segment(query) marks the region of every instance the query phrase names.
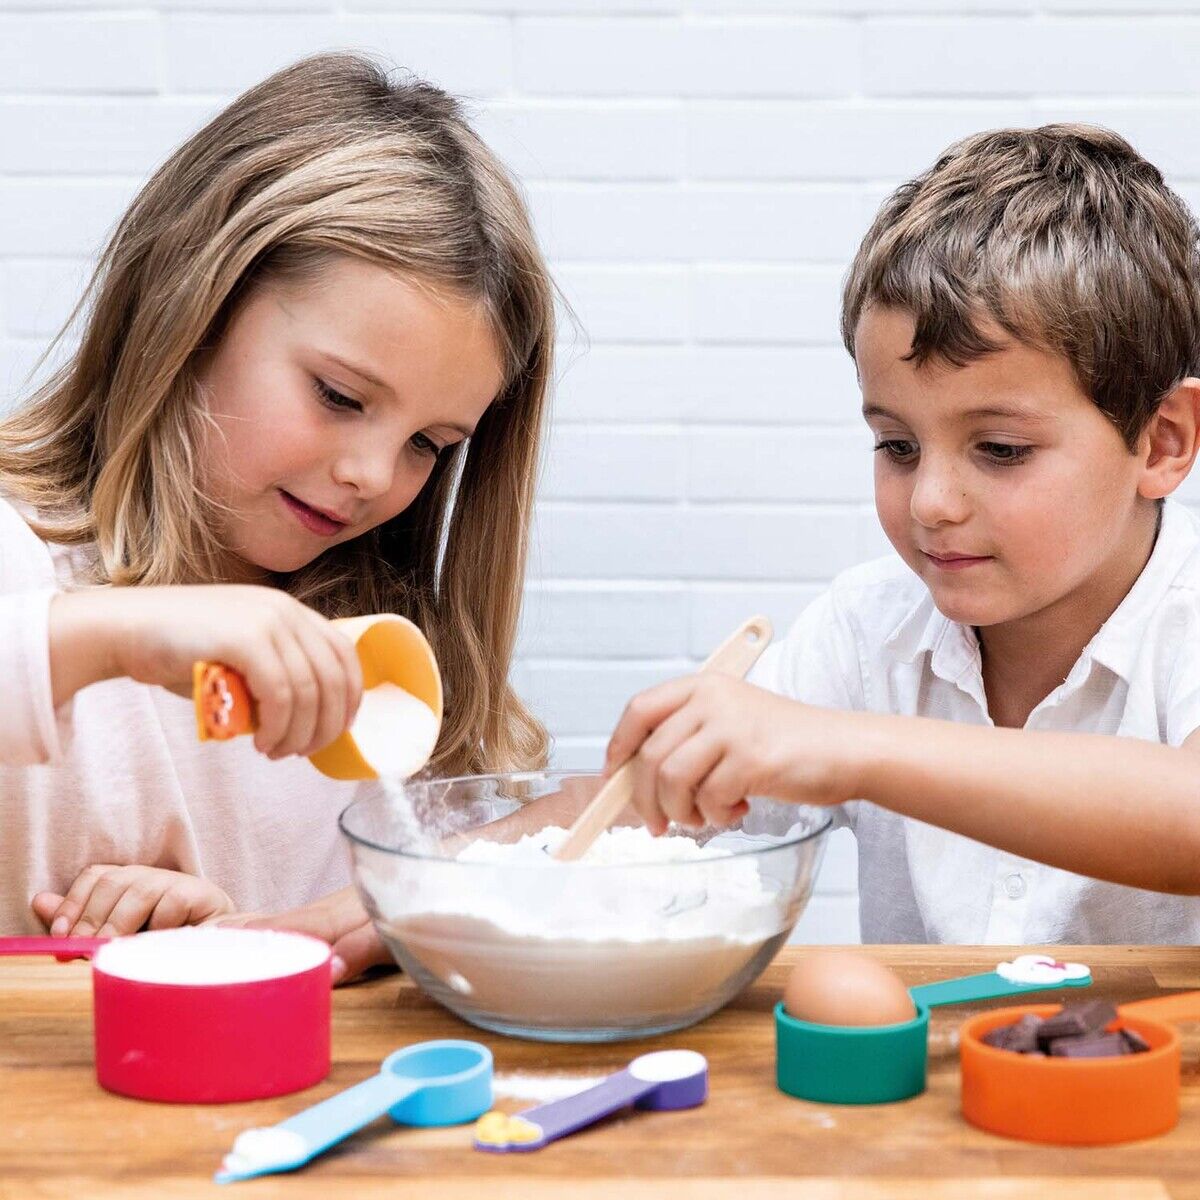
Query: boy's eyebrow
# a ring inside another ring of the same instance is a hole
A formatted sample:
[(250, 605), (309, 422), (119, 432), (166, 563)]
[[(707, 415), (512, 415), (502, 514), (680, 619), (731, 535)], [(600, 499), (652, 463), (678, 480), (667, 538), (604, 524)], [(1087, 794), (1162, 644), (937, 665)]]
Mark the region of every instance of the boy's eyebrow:
[[(1044, 422), (1051, 419), (1049, 415), (1018, 405), (989, 404), (985, 406), (964, 411), (957, 416), (960, 420), (996, 417), (1034, 422)], [(881, 417), (901, 421), (905, 419), (878, 403), (865, 404), (862, 411), (863, 418)]]
[[(361, 378), (366, 382), (391, 394), (395, 394), (391, 386), (366, 369), (329, 351), (322, 351), (324, 357)], [(453, 422), (438, 422), (442, 425), (462, 434), (465, 439), (474, 436), (475, 429)]]

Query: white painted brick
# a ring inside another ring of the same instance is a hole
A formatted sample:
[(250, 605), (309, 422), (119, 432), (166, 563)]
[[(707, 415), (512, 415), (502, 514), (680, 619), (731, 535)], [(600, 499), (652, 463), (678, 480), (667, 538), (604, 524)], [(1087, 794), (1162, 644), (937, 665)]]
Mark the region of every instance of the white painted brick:
[(1032, 104), (1032, 120), (1039, 125), (1064, 120), (1089, 122), (1114, 129), (1131, 142), (1140, 153), (1169, 175), (1194, 179), (1200, 177), (1200, 141), (1192, 133), (1200, 124), (1200, 105), (1192, 101), (1170, 100), (1155, 101), (1048, 99)]
[(736, 180), (806, 179), (810, 181), (872, 179), (883, 177), (908, 178), (928, 164), (949, 142), (980, 129), (1031, 123), (1029, 104), (962, 102), (865, 103), (856, 101), (803, 104), (744, 102), (735, 103), (695, 102), (688, 110), (688, 171), (694, 178)]
[(692, 276), (690, 326), (697, 339), (714, 341), (834, 343), (838, 340), (838, 316), (842, 271), (828, 268), (719, 267), (698, 267)]
[(848, 188), (758, 184), (736, 186), (700, 185), (687, 188), (684, 219), (690, 229), (689, 256), (699, 260), (760, 260), (776, 262), (792, 259), (819, 262), (849, 262), (866, 230), (854, 192)]
[(721, 585), (711, 584), (693, 585), (690, 592), (689, 654), (700, 661), (743, 621), (754, 615), (762, 614), (772, 622), (775, 639), (781, 639), (807, 605), (826, 589), (824, 583), (793, 585), (754, 584), (738, 581)]
[(515, 27), (516, 82), (519, 89), (530, 94), (616, 95), (674, 95), (682, 93), (686, 73), (681, 55), (682, 22), (652, 17), (632, 16), (623, 18), (518, 18)]
[(56, 334), (64, 325), (80, 297), (92, 270), (92, 262), (76, 259), (12, 259), (0, 264), (0, 293), (3, 297), (6, 331), (10, 336), (47, 338)]
[(744, 423), (851, 424), (858, 423), (861, 403), (853, 361), (841, 346), (808, 347), (751, 346), (700, 346), (691, 351), (684, 417), (693, 421)]
[(1104, 97), (1167, 94), (1194, 97), (1196, 89), (1193, 74), (1200, 49), (1200, 22), (1195, 19), (1198, 10), (1194, 4), (1189, 7), (1191, 19), (1183, 20), (1145, 15), (1131, 22), (1126, 16), (1095, 19), (1049, 19), (1038, 22), (1036, 42), (1043, 72), (1037, 91), (1076, 95), (1092, 94)]
[(685, 26), (680, 48), (684, 65), (683, 90), (693, 96), (846, 96), (859, 90), (859, 32), (857, 24), (848, 21), (736, 20), (704, 20)]
[(525, 662), (524, 669), (527, 686), (524, 696), (536, 715), (562, 736), (586, 736), (606, 738), (610, 734), (628, 701), (640, 691), (687, 672), (690, 666), (689, 662), (664, 660), (655, 664), (577, 661)]
[(869, 501), (873, 498), (872, 439), (866, 425), (852, 431), (763, 427), (746, 430), (735, 428), (692, 428), (687, 435), (687, 495), (691, 500), (812, 501)]
[(133, 94), (151, 92), (158, 87), (156, 31), (156, 18), (146, 13), (66, 14), (40, 12), (0, 15), (0, 90), (6, 93), (93, 92)]
[(609, 586), (584, 583), (533, 584), (526, 590), (519, 654), (526, 658), (684, 658), (687, 654), (688, 632), (688, 597), (683, 585), (676, 583), (654, 584), (638, 587), (628, 584)]
[(557, 265), (555, 272), (557, 282), (592, 341), (658, 342), (684, 340), (687, 328), (687, 272), (681, 267), (572, 266)]
[(628, 346), (599, 344), (590, 346), (560, 346), (558, 363), (559, 378), (554, 407), (555, 420), (561, 422), (670, 421), (679, 419), (691, 401), (690, 367), (692, 356), (688, 348), (678, 345)]
[(3, 148), (4, 173), (47, 174), (144, 175), (216, 112), (216, 106), (210, 102), (156, 98), (106, 96), (85, 99), (9, 97), (0, 98), (0, 144)]
[(586, 772), (594, 772), (600, 769), (604, 760), (607, 739), (602, 737), (587, 738), (569, 737), (557, 737), (552, 742), (550, 764), (553, 769)]
[(553, 500), (607, 499), (628, 500), (669, 500), (682, 498), (684, 491), (686, 440), (679, 431), (654, 429), (615, 430), (563, 425), (552, 431), (540, 493), (543, 497)]
[(825, 895), (855, 895), (858, 884), (857, 844), (853, 834), (849, 829), (842, 828), (827, 834), (823, 859), (816, 885), (816, 892)]
[(678, 260), (687, 257), (690, 247), (687, 197), (681, 185), (623, 184), (532, 184), (528, 190), (542, 247), (549, 258), (561, 260), (643, 261)]
[(727, 505), (690, 506), (684, 514), (686, 545), (685, 566), (688, 577), (699, 580), (744, 580), (821, 581), (878, 553), (874, 530), (878, 526), (873, 509), (808, 505), (791, 506)]
[(858, 900), (856, 896), (834, 896), (814, 894), (788, 940), (793, 945), (853, 945), (861, 943), (858, 915)]
[(482, 104), (473, 121), (478, 131), (507, 163), (525, 179), (673, 180), (684, 173), (684, 115), (682, 105), (675, 101), (538, 101), (501, 99)]
[[(470, 11), (525, 14), (566, 13), (592, 14), (599, 10), (607, 14), (630, 14), (676, 12), (680, 8), (679, 0), (436, 0), (437, 9), (445, 11)], [(386, 9), (390, 11), (428, 10), (435, 0), (346, 0), (346, 7), (351, 10)]]
[(354, 18), (298, 15), (284, 19), (235, 14), (178, 15), (167, 18), (165, 30), (166, 73), (170, 87), (181, 92), (228, 93), (242, 90), (299, 57), (324, 50), (349, 49), (384, 55), (404, 68), (430, 78), (452, 92), (487, 95), (507, 88), (511, 80), (511, 31), (508, 22), (495, 18), (450, 17)]
[(969, 19), (866, 21), (864, 33), (864, 90), (873, 95), (960, 95), (985, 94), (1018, 95), (1031, 93), (1049, 84), (1043, 52), (1045, 24), (1029, 19), (974, 17)]
[[(696, 13), (814, 15), (862, 16), (910, 13), (972, 13), (979, 15), (994, 13), (1033, 12), (1047, 6), (1037, 0), (687, 0), (688, 10)], [(1097, 0), (1095, 7), (1113, 4), (1125, 7), (1142, 4), (1143, 0)], [(1051, 0), (1049, 7), (1075, 2), (1082, 7), (1092, 7), (1091, 0)], [(1145, 0), (1154, 5), (1184, 5), (1195, 0)]]
[(608, 579), (667, 580), (684, 578), (688, 556), (684, 541), (684, 510), (674, 505), (572, 504), (548, 501), (537, 506), (530, 574), (533, 579)]
[(123, 179), (60, 178), (49, 180), (40, 178), (0, 177), (0, 255), (65, 255), (82, 256), (98, 253), (137, 190), (136, 182)]

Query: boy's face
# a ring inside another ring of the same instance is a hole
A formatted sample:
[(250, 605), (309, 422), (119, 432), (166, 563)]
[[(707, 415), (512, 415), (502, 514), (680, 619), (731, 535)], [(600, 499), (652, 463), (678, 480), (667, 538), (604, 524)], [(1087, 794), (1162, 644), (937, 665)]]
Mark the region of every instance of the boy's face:
[(1126, 561), (1129, 543), (1148, 502), (1137, 495), (1144, 463), (1128, 450), (1116, 429), (1080, 388), (1066, 359), (1014, 342), (961, 368), (932, 360), (919, 368), (904, 359), (911, 347), (913, 320), (902, 310), (877, 308), (866, 311), (857, 328), (855, 348), (866, 419), (875, 437), (875, 503), (884, 530), (899, 554), (927, 585), (938, 608), (952, 620), (977, 626), (995, 625), (1025, 617), (1087, 592), (1113, 563)]
[(378, 265), (346, 257), (332, 261), (316, 280), (294, 288), (270, 283), (254, 290), (236, 311), (218, 345), (206, 361), (201, 378), (213, 431), (202, 450), (205, 487), (228, 508), (219, 532), (232, 551), (231, 577), (245, 579), (301, 568), (334, 544), (348, 541), (395, 517), (412, 503), (429, 478), (437, 456), (471, 433), (501, 386), (503, 366), (484, 312), (464, 299), (420, 285)]

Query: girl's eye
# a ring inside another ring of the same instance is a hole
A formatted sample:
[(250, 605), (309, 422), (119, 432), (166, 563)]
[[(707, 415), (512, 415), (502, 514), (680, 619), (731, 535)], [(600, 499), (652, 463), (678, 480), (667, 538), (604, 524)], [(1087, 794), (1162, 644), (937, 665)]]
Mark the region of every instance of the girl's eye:
[(1013, 465), (1026, 460), (1033, 450), (1033, 446), (991, 442), (980, 443), (980, 449), (994, 462), (1000, 465)]
[(314, 377), (314, 387), (322, 401), (329, 407), (336, 410), (361, 412), (363, 409), (361, 403), (337, 391), (319, 378)]
[(874, 446), (874, 452), (884, 452), (894, 463), (911, 463), (917, 455), (918, 448), (914, 442), (900, 439), (889, 439), (880, 441)]
[(426, 435), (421, 433), (417, 433), (410, 439), (410, 443), (419, 454), (433, 458), (437, 458), (442, 449)]

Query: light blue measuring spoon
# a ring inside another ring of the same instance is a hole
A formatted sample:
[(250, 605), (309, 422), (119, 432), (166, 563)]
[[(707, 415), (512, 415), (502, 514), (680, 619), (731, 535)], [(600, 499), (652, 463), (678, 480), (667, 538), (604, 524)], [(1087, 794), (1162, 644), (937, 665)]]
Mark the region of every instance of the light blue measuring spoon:
[(476, 1119), (490, 1108), (492, 1101), (493, 1054), (484, 1046), (471, 1041), (449, 1039), (419, 1043), (390, 1054), (374, 1076), (274, 1126), (248, 1130), (239, 1136), (214, 1178), (220, 1184), (294, 1170), (386, 1113), (396, 1122), (414, 1126), (459, 1125)]

